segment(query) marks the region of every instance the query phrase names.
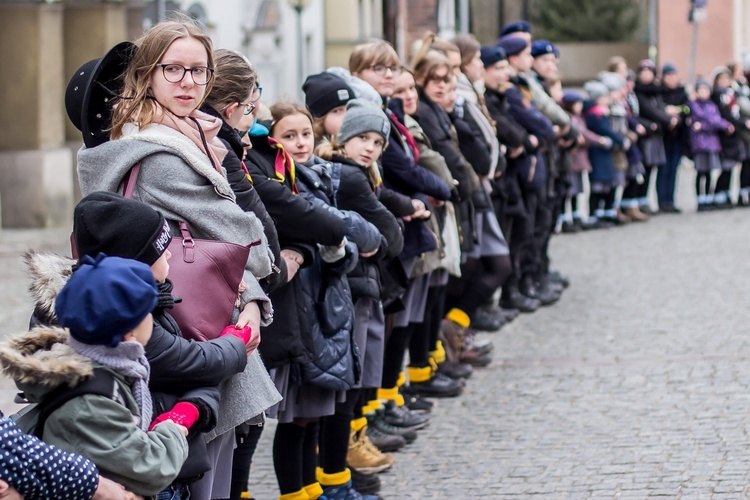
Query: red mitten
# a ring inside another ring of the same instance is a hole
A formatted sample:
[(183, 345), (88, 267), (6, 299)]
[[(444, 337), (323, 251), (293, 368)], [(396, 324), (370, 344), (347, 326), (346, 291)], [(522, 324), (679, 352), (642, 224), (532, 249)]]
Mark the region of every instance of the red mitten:
[(243, 344), (248, 344), (251, 338), (252, 334), (252, 329), (249, 325), (242, 328), (238, 328), (234, 325), (229, 325), (221, 332), (220, 336), (231, 335), (241, 339), (243, 342)]
[(167, 420), (170, 420), (189, 429), (194, 424), (199, 420), (199, 411), (196, 406), (188, 402), (178, 402), (171, 410), (161, 414), (156, 417), (149, 428), (149, 431), (153, 430), (155, 426)]

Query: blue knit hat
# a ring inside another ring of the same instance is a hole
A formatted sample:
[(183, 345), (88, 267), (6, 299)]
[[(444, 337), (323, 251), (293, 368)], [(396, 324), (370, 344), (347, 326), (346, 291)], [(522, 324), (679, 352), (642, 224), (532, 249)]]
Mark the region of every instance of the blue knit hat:
[(664, 75), (672, 73), (677, 73), (677, 69), (675, 65), (672, 63), (666, 62), (662, 67), (662, 72), (661, 70), (662, 75)]
[(493, 46), (482, 46), (480, 49), (480, 57), (485, 68), (493, 65), (500, 61), (508, 59), (507, 58), (504, 48)]
[(511, 35), (502, 37), (498, 40), (496, 45), (504, 50), (508, 57), (519, 54), (521, 52), (529, 45), (527, 41), (519, 37)]
[(114, 347), (121, 341), (123, 336), (134, 330), (153, 309), (157, 303), (158, 289), (151, 270), (149, 266), (138, 261), (116, 257), (108, 257), (101, 252), (95, 259), (89, 256), (83, 258), (80, 266), (73, 274), (56, 298), (55, 308), (60, 326), (70, 329), (70, 335), (75, 339), (86, 344)]
[(563, 92), (562, 102), (571, 104), (577, 102), (582, 102), (583, 98), (581, 94), (575, 91), (569, 90)]
[(548, 54), (552, 54), (559, 58), (559, 51), (556, 46), (547, 40), (535, 40), (531, 46), (531, 55), (535, 58)]
[(522, 32), (529, 33), (531, 32), (531, 27), (530, 23), (524, 20), (519, 20), (506, 24), (502, 29), (499, 36), (502, 37), (514, 33)]

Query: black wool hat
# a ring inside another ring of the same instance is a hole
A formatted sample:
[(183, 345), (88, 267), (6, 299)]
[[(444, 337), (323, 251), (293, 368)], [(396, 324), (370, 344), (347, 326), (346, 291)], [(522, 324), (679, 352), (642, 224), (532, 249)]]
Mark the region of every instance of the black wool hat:
[(308, 76), (303, 85), (302, 89), (305, 94), (305, 103), (314, 118), (322, 117), (335, 108), (347, 104), (350, 100), (355, 98), (354, 92), (343, 79), (331, 73), (325, 72)]
[(108, 192), (94, 192), (83, 198), (74, 209), (74, 225), (73, 232), (79, 259), (89, 256), (93, 257), (102, 252), (110, 256), (137, 260), (150, 266), (156, 262), (166, 250), (172, 238), (169, 225), (161, 214), (146, 204)]
[(112, 100), (118, 96), (122, 89), (122, 77), (127, 67), (135, 47), (133, 43), (125, 41), (116, 45), (101, 58), (92, 60), (84, 64), (74, 73), (67, 86), (65, 96), (65, 105), (68, 116), (71, 121), (82, 133), (84, 142), (87, 147), (94, 147), (109, 140), (109, 130), (111, 126)]

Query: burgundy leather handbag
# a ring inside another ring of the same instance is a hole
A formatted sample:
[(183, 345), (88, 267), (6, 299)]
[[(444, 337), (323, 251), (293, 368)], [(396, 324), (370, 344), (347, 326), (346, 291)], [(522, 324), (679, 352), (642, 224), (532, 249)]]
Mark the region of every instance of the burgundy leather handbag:
[[(218, 337), (224, 328), (230, 324), (234, 308), (237, 301), (250, 247), (259, 245), (262, 241), (256, 241), (246, 246), (228, 242), (193, 238), (186, 223), (180, 221), (179, 226), (180, 235), (175, 235), (168, 247), (171, 253), (169, 277), (174, 286), (173, 293), (182, 299), (170, 312), (180, 328), (184, 337), (200, 341), (210, 340)], [(123, 195), (131, 199), (140, 168), (139, 162), (131, 170), (126, 178)]]

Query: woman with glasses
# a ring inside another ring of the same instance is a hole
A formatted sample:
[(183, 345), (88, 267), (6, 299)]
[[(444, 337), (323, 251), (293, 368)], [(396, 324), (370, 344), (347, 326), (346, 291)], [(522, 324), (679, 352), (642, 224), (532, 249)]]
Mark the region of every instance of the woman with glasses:
[[(134, 164), (140, 163), (140, 171), (135, 181), (133, 198), (148, 204), (164, 215), (174, 228), (178, 221), (187, 222), (193, 237), (249, 245), (259, 240), (263, 243), (250, 249), (243, 279), (246, 288), (240, 293), (235, 326), (251, 328), (254, 336), (274, 318), (271, 303), (257, 279), (271, 275), (273, 263), (262, 225), (255, 214), (243, 211), (235, 202), (235, 196), (221, 167), (228, 151), (217, 137), (223, 121), (198, 110), (212, 87), (215, 67), (211, 40), (205, 32), (189, 19), (159, 23), (150, 29), (137, 41), (124, 73), (122, 91), (113, 108), (110, 141), (95, 147), (80, 149), (78, 157), (78, 175), (84, 196), (94, 191), (119, 192)], [(245, 371), (228, 380), (222, 387), (216, 428), (209, 436), (207, 459), (211, 462), (212, 470), (190, 486), (193, 498), (228, 498), (236, 427), (262, 413), (281, 399), (256, 351), (249, 357)]]

